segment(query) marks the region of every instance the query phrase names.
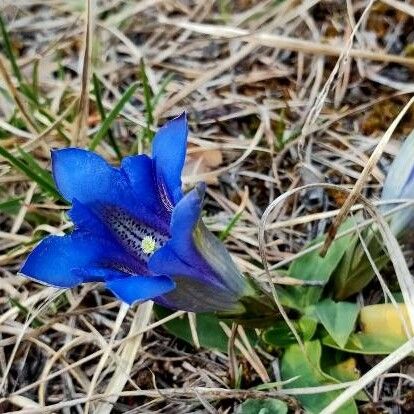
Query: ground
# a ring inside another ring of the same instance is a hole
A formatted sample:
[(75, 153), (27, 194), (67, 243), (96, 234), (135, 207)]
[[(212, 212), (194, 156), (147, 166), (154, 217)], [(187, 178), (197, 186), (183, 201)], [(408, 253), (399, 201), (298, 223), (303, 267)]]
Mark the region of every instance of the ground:
[[(201, 180), (208, 184), (203, 221), (222, 238), (242, 271), (262, 282), (267, 281), (259, 248), (260, 217), (274, 199), (301, 185), (324, 182), (353, 188), (377, 145), (409, 100), (414, 86), (414, 6), (399, 0), (366, 1), (220, 0), (88, 1), (5, 1), (0, 7), (2, 23), (0, 66), (0, 266), (0, 360), (1, 412), (97, 412), (232, 413), (245, 399), (272, 396), (287, 402), (291, 412), (300, 412), (301, 403), (275, 386), (262, 391), (253, 386), (280, 380), (279, 363), (280, 351), (262, 344), (252, 347), (241, 327), (238, 332), (239, 347), (236, 356), (240, 383), (235, 385), (233, 359), (224, 351), (188, 345), (163, 327), (165, 319), (154, 316), (151, 302), (127, 309), (102, 286), (89, 284), (64, 292), (40, 285), (17, 274), (24, 259), (43, 235), (66, 232), (72, 226), (50, 180), (50, 149), (70, 146), (91, 147), (115, 165), (123, 155), (149, 151), (153, 132), (169, 118), (187, 110), (190, 128), (189, 145), (183, 183), (188, 190)], [(329, 212), (342, 207), (346, 194), (336, 190), (323, 191), (320, 187), (294, 195), (285, 201), (278, 217), (268, 217), (266, 256), (269, 265), (281, 267), (293, 261), (304, 245), (329, 228)], [(387, 378), (382, 370), (365, 387), (368, 400), (358, 403), (360, 412), (411, 412), (414, 399), (411, 388), (413, 369), (412, 361), (405, 359), (391, 370), (406, 375)], [(384, 178), (401, 142), (414, 127), (414, 110), (411, 106), (396, 128), (379, 159), (363, 180), (361, 193), (373, 201), (378, 198)], [(351, 299), (356, 303), (377, 303), (383, 296), (377, 280)], [(358, 368), (363, 375), (380, 362), (383, 356), (357, 356)], [(399, 286), (391, 270), (384, 271), (389, 287)], [(412, 244), (403, 245), (408, 266), (412, 264)], [(187, 318), (194, 323), (194, 317), (178, 311), (168, 318)], [(286, 221), (301, 218), (295, 226)]]

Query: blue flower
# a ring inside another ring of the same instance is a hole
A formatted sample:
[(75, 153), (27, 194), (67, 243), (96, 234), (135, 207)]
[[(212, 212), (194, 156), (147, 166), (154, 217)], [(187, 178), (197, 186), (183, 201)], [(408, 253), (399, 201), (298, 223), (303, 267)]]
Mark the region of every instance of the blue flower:
[(69, 215), (75, 225), (74, 231), (66, 236), (48, 236), (32, 251), (21, 269), (21, 273), (39, 282), (57, 287), (70, 288), (86, 282), (103, 282), (115, 295), (128, 304), (149, 299), (173, 309), (201, 312), (214, 311), (235, 314), (244, 312), (243, 297), (255, 296), (256, 291), (236, 267), (226, 249), (205, 226), (200, 218), (205, 188), (204, 184), (200, 184), (191, 191), (184, 195), (181, 188), (181, 174), (185, 159), (187, 136), (187, 122), (184, 114), (169, 122), (159, 130), (154, 139), (151, 158), (146, 155), (129, 156), (123, 159), (119, 168), (113, 167), (97, 154), (83, 149), (71, 148), (54, 151), (52, 155), (52, 167), (54, 179), (61, 194), (72, 206)]

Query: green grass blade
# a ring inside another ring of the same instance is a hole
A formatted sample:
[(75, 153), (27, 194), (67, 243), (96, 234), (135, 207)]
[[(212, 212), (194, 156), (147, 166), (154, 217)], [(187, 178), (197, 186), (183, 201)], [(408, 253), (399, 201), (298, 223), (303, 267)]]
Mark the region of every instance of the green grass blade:
[(129, 86), (113, 109), (109, 113), (106, 118), (103, 122), (100, 129), (97, 132), (93, 138), (89, 146), (89, 149), (94, 150), (98, 145), (103, 138), (107, 133), (112, 124), (121, 111), (125, 105), (131, 98), (140, 84), (136, 83)]
[(240, 219), (242, 212), (239, 212), (232, 218), (225, 229), (221, 232), (220, 233), (218, 238), (222, 241), (224, 241), (229, 235), (231, 231)]
[(0, 29), (2, 36), (3, 40), (2, 45), (4, 48), (5, 53), (11, 65), (11, 69), (14, 75), (18, 81), (18, 87), (20, 92), (28, 99), (28, 103), (41, 112), (40, 97), (38, 84), (38, 62), (35, 62), (33, 72), (33, 80), (32, 78), (33, 85), (26, 82), (22, 74), (15, 58), (9, 34), (8, 33), (3, 19), (0, 12)]
[[(99, 111), (102, 122), (104, 122), (106, 118), (106, 113), (102, 103), (101, 85), (99, 80), (95, 73), (94, 73), (92, 77), (95, 97), (96, 97), (96, 103), (98, 111)], [(108, 137), (109, 141), (115, 152), (117, 156), (120, 161), (122, 160), (122, 154), (110, 128), (108, 130)]]
[(13, 155), (8, 151), (2, 147), (0, 147), (0, 155), (6, 159), (10, 164), (22, 172), (33, 181), (37, 182), (41, 189), (45, 191), (57, 199), (61, 199), (60, 195), (53, 183), (53, 181), (49, 173), (43, 170), (33, 159), (28, 163), (30, 156), (24, 160), (18, 158)]
[(39, 90), (40, 92), (39, 83), (39, 60), (35, 60), (33, 67), (32, 76), (32, 85), (31, 85), (34, 96), (34, 98), (38, 103), (40, 99), (40, 95)]
[(147, 118), (147, 124), (148, 128), (152, 124), (154, 120), (153, 115), (152, 92), (149, 83), (148, 78), (146, 74), (144, 61), (142, 60), (141, 59), (140, 66), (140, 75), (143, 87), (144, 98), (144, 102), (146, 110)]
[(143, 89), (145, 110), (146, 116), (146, 127), (143, 133), (143, 138), (148, 140), (150, 143), (152, 140), (154, 135), (151, 129), (154, 120), (153, 113), (153, 109), (154, 109), (152, 101), (153, 97), (152, 96), (152, 92), (148, 80), (145, 69), (145, 65), (143, 60), (141, 60), (140, 65), (140, 75), (142, 83)]
[(40, 177), (52, 187), (54, 188), (55, 186), (54, 181), (49, 171), (43, 169), (36, 161), (32, 155), (19, 148), (18, 150), (20, 157), (35, 174)]
[(23, 198), (12, 198), (8, 200), (3, 202), (0, 202), (0, 212), (7, 214), (15, 214), (19, 211)]
[(175, 76), (171, 73), (170, 73), (165, 76), (165, 77), (161, 82), (158, 93), (155, 95), (154, 96), (152, 100), (152, 107), (155, 108), (163, 95), (168, 85), (174, 77)]
[(8, 33), (3, 19), (1, 13), (0, 14), (0, 30), (2, 34), (4, 50), (7, 57), (10, 62), (12, 69), (14, 75), (20, 83), (22, 82), (23, 78), (19, 67), (15, 58), (11, 44), (10, 38)]
[[(30, 311), (23, 305), (17, 300), (13, 298), (10, 298), (10, 303), (17, 308), (18, 308), (20, 313), (26, 318), (31, 316), (31, 311)], [(44, 324), (39, 318), (35, 317), (32, 321), (30, 326), (33, 328), (38, 328), (44, 325)]]

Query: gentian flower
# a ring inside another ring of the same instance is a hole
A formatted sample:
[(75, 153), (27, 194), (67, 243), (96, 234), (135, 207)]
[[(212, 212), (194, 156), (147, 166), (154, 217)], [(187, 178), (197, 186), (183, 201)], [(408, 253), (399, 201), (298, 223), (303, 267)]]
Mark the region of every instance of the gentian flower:
[[(382, 200), (414, 199), (414, 130), (406, 139), (402, 145), (396, 157), (391, 165), (384, 183), (381, 199)], [(391, 229), (396, 236), (400, 235), (413, 226), (414, 222), (414, 207), (410, 206), (392, 215), (390, 222)], [(383, 211), (387, 211), (393, 208), (392, 204), (383, 208)]]
[(73, 232), (64, 236), (51, 235), (41, 241), (28, 257), (21, 270), (22, 274), (42, 283), (64, 288), (70, 288), (86, 282), (102, 282), (119, 298), (128, 304), (149, 299), (170, 308), (198, 312), (215, 311), (231, 315), (240, 315), (246, 312), (246, 307), (262, 294), (237, 268), (223, 245), (205, 226), (200, 217), (202, 208), (205, 185), (200, 184), (184, 195), (181, 188), (181, 173), (184, 165), (187, 139), (187, 122), (184, 114), (169, 122), (158, 131), (153, 141), (152, 156), (140, 155), (125, 157), (118, 168), (111, 166), (99, 155), (84, 149), (70, 148), (52, 151), (52, 168), (54, 180), (61, 194), (72, 206), (69, 215), (75, 225)]

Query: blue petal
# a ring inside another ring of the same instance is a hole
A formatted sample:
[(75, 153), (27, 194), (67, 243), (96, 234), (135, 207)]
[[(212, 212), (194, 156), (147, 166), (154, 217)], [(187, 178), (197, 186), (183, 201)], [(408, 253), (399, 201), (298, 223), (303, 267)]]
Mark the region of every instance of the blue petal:
[(122, 160), (121, 169), (128, 179), (131, 187), (135, 194), (138, 201), (144, 205), (148, 209), (155, 212), (159, 216), (164, 217), (164, 221), (170, 221), (170, 213), (167, 208), (162, 202), (156, 180), (155, 162), (146, 155), (137, 155), (126, 157)]
[(179, 258), (171, 247), (170, 242), (167, 243), (167, 244), (155, 252), (151, 257), (148, 264), (150, 270), (158, 274), (170, 274), (171, 276), (180, 275), (190, 276), (195, 277), (199, 277), (199, 272), (193, 267), (189, 265), (184, 262)]
[(165, 183), (166, 189), (170, 199), (174, 205), (182, 198), (181, 181), (181, 175), (185, 160), (187, 142), (188, 128), (186, 114), (184, 113), (179, 116), (166, 123), (163, 127), (158, 130), (153, 141), (152, 154), (156, 165), (157, 177), (161, 177), (162, 182)]
[(97, 236), (107, 237), (110, 238), (111, 236), (107, 228), (102, 221), (90, 208), (85, 205), (81, 203), (74, 197), (72, 200), (72, 207), (69, 211), (68, 214), (71, 219), (75, 224), (76, 228), (86, 233), (91, 233)]
[(196, 254), (189, 251), (187, 257), (192, 257), (193, 261), (192, 266), (188, 265), (178, 258), (170, 246), (166, 245), (153, 254), (150, 260), (149, 265), (154, 272), (169, 274), (176, 284), (176, 289), (154, 299), (155, 302), (170, 309), (185, 310), (195, 312), (203, 312), (224, 311), (230, 308), (236, 308), (237, 297), (223, 286), (212, 271), (201, 262), (200, 257)]
[(128, 277), (132, 275), (121, 271), (117, 269), (113, 269), (106, 267), (92, 266), (88, 266), (83, 268), (73, 268), (72, 273), (82, 278), (83, 283), (88, 282), (98, 282), (96, 281), (103, 282), (109, 280), (113, 278), (120, 278), (121, 276)]
[(73, 271), (74, 269), (92, 266), (102, 262), (108, 260), (108, 255), (112, 255), (116, 254), (116, 247), (102, 240), (92, 236), (75, 232), (69, 235), (63, 236), (50, 236), (42, 240), (38, 246), (32, 251), (26, 260), (21, 270), (24, 275), (45, 284), (54, 286), (67, 288), (75, 286), (85, 281), (83, 277), (78, 273)]
[[(154, 189), (145, 187), (133, 190), (128, 177), (123, 170), (112, 167), (101, 157), (93, 152), (76, 148), (68, 148), (52, 152), (53, 175), (58, 188), (65, 199), (71, 202), (75, 199), (84, 205), (90, 208), (99, 216), (103, 210), (115, 205), (140, 221), (165, 232), (169, 224), (165, 222), (165, 218), (158, 216), (158, 210), (151, 207), (154, 199)], [(147, 175), (153, 175), (153, 169), (147, 169), (148, 163), (144, 158), (140, 158), (143, 167), (139, 170)], [(136, 162), (135, 167), (140, 163)]]
[[(222, 244), (205, 226), (200, 218), (205, 185), (200, 183), (196, 188), (184, 196), (174, 209), (171, 224), (171, 239), (160, 249), (154, 253), (148, 264), (150, 270), (156, 273), (168, 274), (176, 281), (177, 289), (161, 300), (167, 300), (170, 306), (183, 307), (186, 302), (183, 298), (188, 296), (188, 306), (183, 309), (200, 309), (204, 306), (210, 306), (214, 302), (217, 309), (220, 308), (217, 302), (226, 299), (220, 306), (225, 307), (232, 307), (242, 295), (251, 293), (250, 286), (235, 265), (226, 249)], [(206, 300), (204, 304), (200, 302), (200, 306), (195, 306), (196, 302), (200, 300), (200, 294), (194, 292), (200, 289), (206, 296), (215, 292), (215, 296), (221, 300)], [(190, 296), (191, 285), (194, 293)]]
[(171, 229), (172, 237), (169, 243), (179, 258), (185, 261), (188, 256), (189, 251), (194, 250), (194, 245), (193, 232), (200, 218), (205, 190), (205, 183), (199, 183), (193, 190), (186, 194), (184, 198), (179, 202), (174, 210), (171, 221)]
[[(149, 193), (155, 196), (156, 194), (155, 173), (153, 160), (146, 155), (137, 155), (133, 156), (130, 156), (123, 158), (121, 165), (122, 170), (128, 178), (132, 188), (136, 193), (140, 197), (143, 192)], [(146, 200), (151, 206), (151, 200), (152, 202), (156, 197)]]
[(193, 231), (199, 222), (205, 188), (205, 183), (200, 183), (197, 187), (185, 195), (182, 200), (178, 203), (173, 212), (171, 223), (171, 231), (172, 237), (165, 245), (153, 254), (148, 263), (149, 270), (159, 274), (167, 274), (171, 276), (182, 276), (191, 277), (200, 281), (214, 284), (218, 286), (223, 286), (221, 282), (215, 273), (196, 248)]
[(101, 157), (95, 153), (90, 151), (77, 148), (67, 148), (59, 150), (52, 151), (52, 166), (54, 179), (60, 192), (65, 199), (70, 202), (75, 198), (80, 202), (87, 205), (99, 202), (113, 203), (114, 199), (122, 203), (126, 198), (124, 194), (128, 191), (128, 183), (126, 178), (121, 174), (119, 170), (111, 166)]
[(164, 294), (174, 289), (176, 284), (167, 276), (130, 276), (126, 278), (124, 277), (115, 278), (107, 281), (106, 285), (118, 298), (127, 303), (131, 304), (137, 301), (144, 301)]

